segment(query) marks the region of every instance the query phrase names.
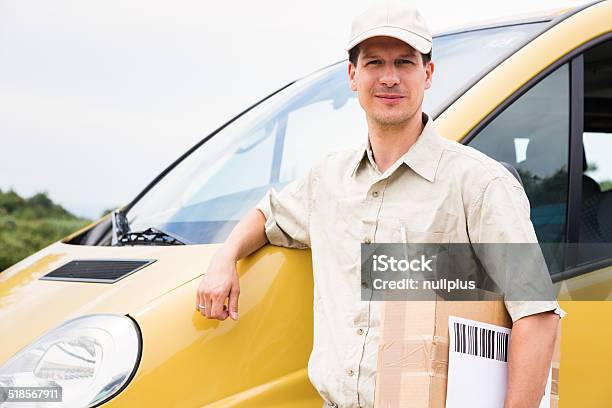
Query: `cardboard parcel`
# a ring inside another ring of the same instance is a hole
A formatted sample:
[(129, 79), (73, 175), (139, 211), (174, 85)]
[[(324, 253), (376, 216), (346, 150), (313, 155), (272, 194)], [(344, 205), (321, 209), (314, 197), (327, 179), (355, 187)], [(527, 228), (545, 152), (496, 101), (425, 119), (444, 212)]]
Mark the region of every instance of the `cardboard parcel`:
[[(381, 340), (378, 353), (375, 408), (425, 408), (439, 408), (446, 407), (449, 350), (449, 315), (507, 328), (512, 328), (512, 321), (508, 314), (503, 300), (461, 301), (445, 301), (439, 297), (434, 301), (388, 301), (383, 305), (382, 314)], [(550, 392), (550, 408), (558, 408), (558, 392), (560, 336), (560, 331), (557, 336), (553, 358)], [(487, 389), (487, 384), (482, 384), (483, 389)], [(478, 391), (473, 398), (478, 400)]]

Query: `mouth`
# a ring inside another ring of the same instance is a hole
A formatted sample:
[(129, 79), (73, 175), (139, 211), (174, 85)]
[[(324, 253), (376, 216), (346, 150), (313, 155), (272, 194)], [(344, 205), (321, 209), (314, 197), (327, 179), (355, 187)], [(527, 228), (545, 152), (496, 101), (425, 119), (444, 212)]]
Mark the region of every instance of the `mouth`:
[(402, 100), (406, 97), (400, 94), (374, 94), (375, 98), (381, 102), (385, 104), (396, 104), (402, 101)]

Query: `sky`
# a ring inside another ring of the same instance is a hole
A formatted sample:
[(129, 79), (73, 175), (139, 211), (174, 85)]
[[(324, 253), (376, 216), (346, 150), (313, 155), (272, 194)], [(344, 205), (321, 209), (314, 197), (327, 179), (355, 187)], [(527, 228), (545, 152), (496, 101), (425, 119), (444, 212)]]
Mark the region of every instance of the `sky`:
[[(0, 0), (0, 190), (12, 189), (26, 197), (43, 191), (74, 214), (96, 220), (103, 210), (117, 207), (129, 202), (158, 174), (189, 148), (226, 121), (264, 96), (291, 81), (346, 57), (344, 47), (347, 42), (352, 18), (374, 4), (374, 0), (313, 0), (302, 2), (276, 0), (217, 2), (198, 0), (159, 1), (155, 0), (54, 0)], [(410, 2), (421, 11), (433, 33), (486, 20), (584, 4), (585, 1), (566, 0), (462, 1), (419, 0)]]

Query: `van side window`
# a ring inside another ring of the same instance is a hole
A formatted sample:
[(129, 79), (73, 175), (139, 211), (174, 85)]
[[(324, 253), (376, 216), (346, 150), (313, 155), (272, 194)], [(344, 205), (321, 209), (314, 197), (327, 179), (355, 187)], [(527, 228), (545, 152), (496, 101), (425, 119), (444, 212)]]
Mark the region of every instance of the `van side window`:
[(510, 105), (495, 118), (472, 139), (469, 145), (497, 160), (511, 164), (518, 170), (531, 206), (531, 217), (539, 242), (544, 243), (554, 243), (560, 245), (544, 245), (543, 250), (551, 274), (564, 269), (562, 252), (563, 244), (566, 240), (566, 216), (568, 197), (568, 161), (570, 110), (570, 77), (568, 64), (564, 64), (531, 88)]
[(594, 260), (610, 257), (610, 245), (600, 245), (606, 243), (612, 243), (612, 41), (607, 41), (588, 50), (583, 54), (584, 68), (584, 117), (582, 183), (582, 191), (579, 242), (581, 242), (578, 263), (584, 263)]

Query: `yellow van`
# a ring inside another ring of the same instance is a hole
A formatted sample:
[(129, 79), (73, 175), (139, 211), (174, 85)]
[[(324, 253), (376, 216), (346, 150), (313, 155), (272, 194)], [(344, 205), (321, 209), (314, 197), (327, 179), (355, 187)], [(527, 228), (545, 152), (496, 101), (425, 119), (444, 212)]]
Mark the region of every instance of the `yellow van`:
[[(366, 128), (364, 116), (347, 82), (346, 61), (341, 61), (285, 86), (236, 117), (197, 144), (152, 181), (134, 200), (113, 214), (40, 251), (0, 273), (0, 390), (28, 387), (61, 388), (63, 402), (38, 406), (72, 406), (137, 407), (144, 406), (211, 407), (321, 407), (322, 401), (308, 381), (306, 367), (312, 344), (312, 284), (310, 252), (269, 246), (239, 263), (241, 291), (239, 320), (213, 321), (203, 318), (194, 307), (196, 289), (213, 253), (243, 214), (255, 205), (270, 186), (278, 189), (305, 172), (322, 154), (362, 142)], [(563, 307), (569, 313), (562, 326), (560, 407), (612, 407), (612, 304), (608, 303), (612, 288), (612, 1), (600, 1), (574, 9), (435, 35), (433, 60), (437, 63), (433, 87), (427, 92), (424, 110), (433, 117), (442, 136), (465, 143), (517, 168), (531, 203), (531, 217), (540, 241), (554, 248), (545, 255)], [(575, 250), (558, 252), (569, 242)]]

